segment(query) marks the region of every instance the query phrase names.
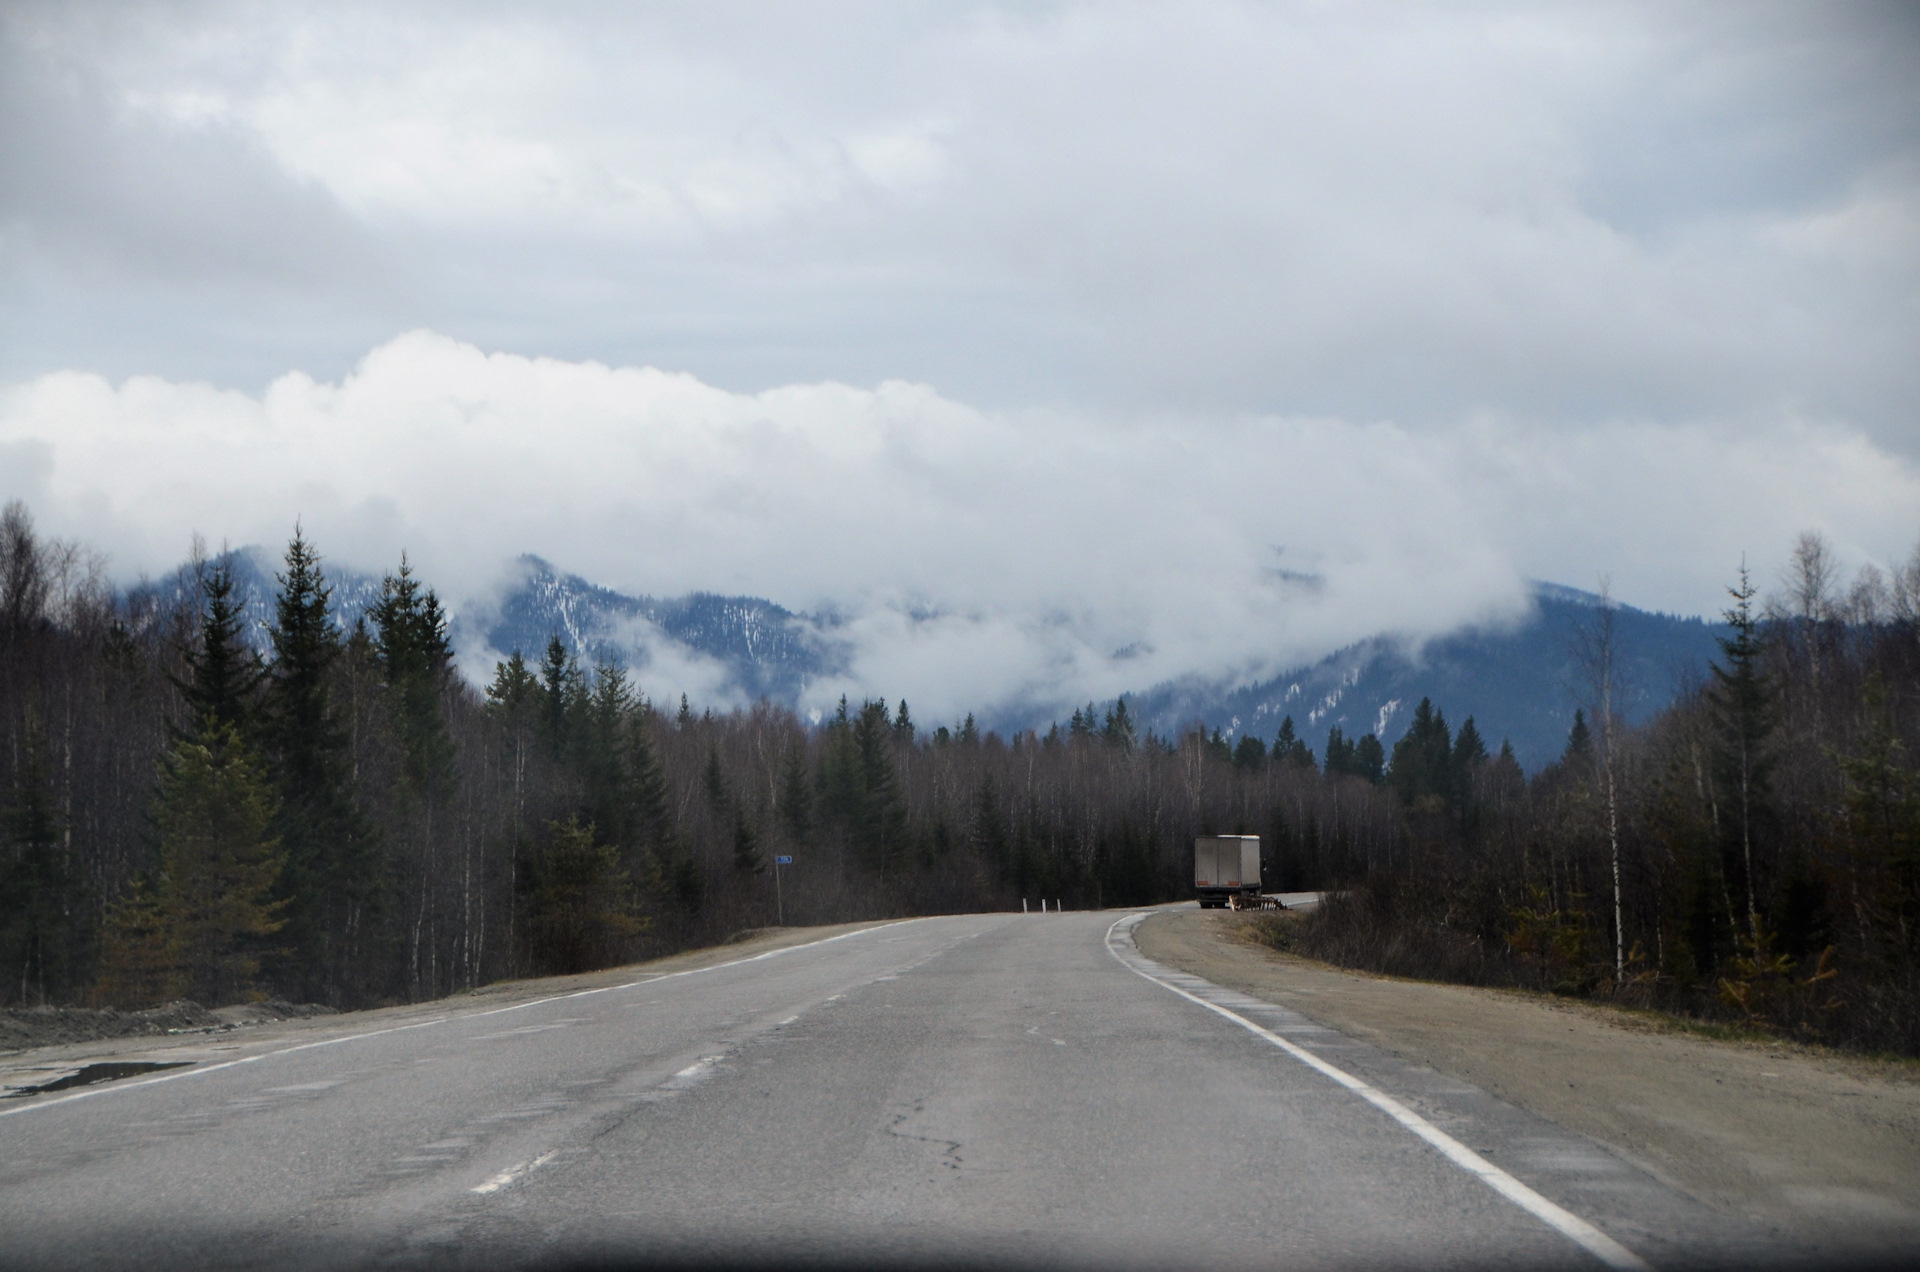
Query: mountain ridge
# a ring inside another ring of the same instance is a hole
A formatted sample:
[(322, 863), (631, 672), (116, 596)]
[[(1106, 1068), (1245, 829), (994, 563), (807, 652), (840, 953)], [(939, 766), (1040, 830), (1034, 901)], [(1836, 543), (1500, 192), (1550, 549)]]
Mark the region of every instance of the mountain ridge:
[[(1586, 700), (1576, 647), (1603, 598), (1591, 592), (1543, 581), (1531, 583), (1531, 609), (1516, 622), (1470, 626), (1419, 641), (1384, 633), (1336, 650), (1319, 660), (1248, 685), (1192, 677), (1123, 694), (1138, 727), (1172, 738), (1196, 724), (1232, 739), (1250, 733), (1269, 743), (1289, 715), (1299, 736), (1319, 754), (1332, 727), (1351, 737), (1370, 731), (1390, 749), (1420, 699), (1429, 698), (1456, 726), (1471, 716), (1492, 745), (1510, 739), (1523, 766), (1536, 768), (1560, 754), (1575, 709)], [(853, 670), (854, 646), (834, 636), (837, 618), (793, 611), (764, 598), (697, 591), (673, 598), (620, 593), (527, 553), (514, 561), (515, 573), (492, 598), (465, 603), (451, 618), (451, 635), (469, 674), (477, 678), (515, 651), (537, 663), (553, 636), (584, 663), (618, 662), (643, 678), (650, 668), (699, 687), (713, 703), (769, 701), (796, 708), (809, 685)], [(1724, 626), (1615, 603), (1617, 709), (1629, 723), (1643, 723), (1704, 673)], [(266, 650), (277, 562), (260, 546), (225, 551), (209, 563), (231, 565), (250, 641)], [(348, 630), (381, 595), (378, 577), (328, 564), (325, 568), (341, 630)], [(1057, 709), (1028, 703), (981, 712), (980, 726), (1006, 733), (1048, 725)], [(177, 600), (186, 596), (197, 568), (188, 564), (148, 586)]]

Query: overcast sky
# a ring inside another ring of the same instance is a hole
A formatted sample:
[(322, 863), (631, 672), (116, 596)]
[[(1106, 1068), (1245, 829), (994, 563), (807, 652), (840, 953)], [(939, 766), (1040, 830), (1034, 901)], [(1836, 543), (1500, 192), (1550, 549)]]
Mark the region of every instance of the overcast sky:
[(1744, 552), (1767, 580), (1801, 528), (1826, 532), (1849, 565), (1907, 558), (1920, 527), (1920, 10), (1911, 5), (1181, 4), (1158, 5), (8, 5), (0, 16), (0, 497), (26, 497), (43, 527), (104, 547), (123, 576), (176, 563), (196, 530), (214, 542), (282, 542), (296, 517), (336, 560), (380, 569), (403, 548), (453, 600), (484, 595), (522, 550), (628, 591), (738, 590), (851, 615), (862, 645), (853, 688), (909, 696), (941, 713), (1025, 693), (1078, 701), (1184, 674), (1253, 676), (1385, 628), (1417, 634), (1514, 611), (1528, 576), (1591, 587), (1603, 572), (1631, 604), (1711, 612)]

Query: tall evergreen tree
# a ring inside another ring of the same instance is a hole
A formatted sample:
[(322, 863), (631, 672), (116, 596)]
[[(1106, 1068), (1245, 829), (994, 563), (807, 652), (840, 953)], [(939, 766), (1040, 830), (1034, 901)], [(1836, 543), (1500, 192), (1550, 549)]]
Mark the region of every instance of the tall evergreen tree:
[(645, 932), (648, 922), (639, 914), (633, 885), (614, 847), (599, 842), (593, 825), (574, 819), (548, 827), (548, 843), (538, 859), (529, 908), (530, 953), (535, 967), (545, 974), (576, 973), (616, 962), (630, 950), (632, 940)]
[[(1378, 737), (1372, 731), (1363, 734), (1352, 746), (1350, 758), (1351, 772), (1375, 786), (1383, 785), (1386, 768), (1386, 753)], [(1311, 752), (1306, 752), (1305, 762), (1310, 766), (1312, 762)]]
[(507, 717), (516, 717), (531, 709), (541, 690), (540, 682), (528, 667), (521, 652), (516, 648), (506, 662), (497, 662), (495, 676), (486, 691), (488, 706), (497, 714)]
[(1768, 742), (1777, 718), (1773, 692), (1762, 664), (1763, 646), (1752, 604), (1757, 594), (1743, 563), (1737, 587), (1727, 589), (1735, 604), (1723, 615), (1733, 634), (1716, 639), (1724, 660), (1711, 665), (1713, 681), (1709, 692), (1716, 728), (1716, 760), (1732, 802), (1730, 833), (1738, 850), (1744, 882), (1749, 938), (1757, 948), (1761, 939), (1755, 868), (1756, 844), (1767, 816), (1773, 758)]
[(453, 783), (452, 747), (440, 699), (452, 665), (452, 652), (444, 613), (432, 589), (422, 589), (404, 556), (397, 573), (384, 578), (381, 598), (369, 611), (376, 630), (375, 647), (393, 704), (391, 713), (404, 750), (406, 779), (415, 796), (432, 798), (447, 794)]
[(813, 806), (814, 792), (803, 745), (789, 745), (783, 764), (780, 786), (779, 812), (786, 832), (795, 844), (805, 844), (810, 838), (813, 828)]
[(263, 957), (272, 952), (266, 940), (281, 929), (283, 904), (272, 897), (285, 860), (272, 833), (275, 811), (270, 782), (230, 723), (204, 718), (196, 738), (179, 739), (164, 762), (153, 819), (159, 835), (160, 879), (157, 911), (168, 962), (175, 971), (168, 994), (185, 994), (209, 1006), (245, 1000), (259, 992), (257, 978)]
[(851, 731), (852, 749), (857, 761), (858, 788), (854, 826), (856, 846), (867, 866), (884, 878), (888, 866), (905, 848), (905, 805), (900, 792), (890, 744), (890, 729), (884, 702), (864, 703)]
[(184, 700), (184, 720), (172, 727), (175, 738), (191, 736), (208, 721), (231, 726), (243, 735), (252, 727), (256, 694), (264, 672), (259, 657), (244, 638), (244, 599), (238, 596), (230, 560), (224, 559), (202, 572), (198, 582), (201, 595), (201, 618), (195, 639), (183, 652), (188, 674), (173, 680)]
[(1347, 739), (1339, 725), (1330, 727), (1325, 749), (1323, 769), (1326, 776), (1330, 778), (1342, 775), (1352, 775), (1356, 773), (1355, 760), (1355, 744)]
[(570, 728), (581, 679), (577, 662), (556, 632), (550, 638), (540, 669), (542, 727), (551, 754), (556, 758), (567, 758), (571, 752)]
[(285, 902), (287, 960), (282, 978), (298, 996), (345, 1006), (364, 986), (354, 985), (355, 939), (382, 904), (381, 870), (372, 832), (360, 810), (353, 786), (347, 735), (332, 705), (332, 680), (343, 645), (330, 609), (330, 592), (315, 551), (297, 528), (288, 550), (269, 637), (275, 654), (265, 677), (265, 692), (257, 730), (279, 797), (273, 829), (288, 862), (278, 893)]

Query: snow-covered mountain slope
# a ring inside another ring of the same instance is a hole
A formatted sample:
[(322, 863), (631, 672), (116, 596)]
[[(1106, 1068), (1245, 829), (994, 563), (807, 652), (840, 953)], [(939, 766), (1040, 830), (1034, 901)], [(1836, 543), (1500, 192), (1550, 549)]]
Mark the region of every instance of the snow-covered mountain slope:
[[(1297, 734), (1321, 754), (1329, 729), (1338, 726), (1347, 737), (1374, 732), (1389, 749), (1404, 732), (1419, 700), (1429, 697), (1455, 729), (1470, 716), (1491, 747), (1508, 738), (1529, 771), (1560, 755), (1577, 708), (1590, 705), (1593, 695), (1578, 646), (1593, 626), (1597, 596), (1544, 582), (1535, 586), (1532, 616), (1512, 627), (1463, 630), (1416, 645), (1383, 635), (1338, 651), (1317, 663), (1250, 686), (1162, 685), (1128, 700), (1136, 719), (1166, 736), (1199, 720), (1232, 736), (1250, 732), (1270, 743), (1284, 718), (1292, 716)], [(1671, 702), (1684, 686), (1705, 676), (1723, 628), (1695, 619), (1615, 607), (1615, 708), (1631, 723), (1643, 721)]]
[[(1455, 728), (1470, 715), (1491, 746), (1509, 738), (1524, 766), (1535, 769), (1561, 753), (1574, 711), (1592, 698), (1577, 646), (1592, 625), (1596, 596), (1543, 582), (1535, 585), (1533, 614), (1514, 626), (1459, 631), (1418, 645), (1389, 636), (1371, 638), (1302, 668), (1251, 686), (1187, 680), (1128, 695), (1130, 709), (1141, 727), (1173, 737), (1197, 721), (1235, 737), (1250, 732), (1270, 742), (1287, 716), (1318, 755), (1334, 726), (1350, 737), (1372, 731), (1391, 749), (1421, 698), (1431, 698)], [(453, 636), (467, 672), (481, 681), (515, 649), (536, 664), (554, 635), (585, 664), (617, 660), (656, 698), (684, 688), (698, 705), (721, 709), (765, 698), (792, 707), (810, 682), (852, 670), (853, 649), (837, 637), (833, 620), (791, 611), (763, 598), (696, 593), (672, 598), (624, 595), (527, 555), (517, 562), (511, 581), (491, 600), (468, 604), (453, 615)], [(1642, 721), (1673, 700), (1684, 684), (1704, 677), (1723, 629), (1702, 621), (1619, 606), (1616, 610), (1616, 706), (1630, 722)], [(279, 561), (263, 549), (251, 546), (226, 554), (248, 608), (249, 631), (264, 650)], [(325, 565), (343, 629), (380, 597), (379, 578)], [(1006, 731), (1049, 723), (1044, 709), (983, 714), (982, 726)], [(148, 586), (182, 597), (192, 588), (193, 572), (185, 567)]]

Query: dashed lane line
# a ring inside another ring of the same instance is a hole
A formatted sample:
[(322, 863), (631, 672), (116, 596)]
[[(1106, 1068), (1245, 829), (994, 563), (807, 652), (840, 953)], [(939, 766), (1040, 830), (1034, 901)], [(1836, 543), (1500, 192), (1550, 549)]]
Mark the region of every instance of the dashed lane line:
[(551, 1161), (557, 1156), (557, 1149), (543, 1154), (529, 1161), (510, 1167), (470, 1190), (473, 1194), (488, 1195), (497, 1192)]

